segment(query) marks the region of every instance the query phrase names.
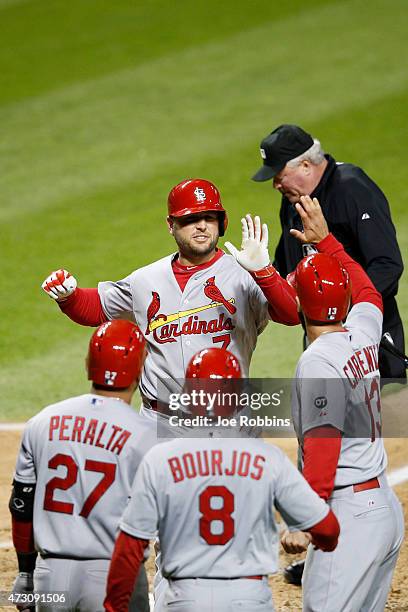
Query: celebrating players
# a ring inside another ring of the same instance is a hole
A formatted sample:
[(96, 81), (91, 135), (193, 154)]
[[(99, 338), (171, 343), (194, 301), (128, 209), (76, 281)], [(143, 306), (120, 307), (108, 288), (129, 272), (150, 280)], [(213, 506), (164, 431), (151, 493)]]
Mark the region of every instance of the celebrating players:
[[(131, 499), (122, 519), (109, 573), (105, 610), (109, 612), (125, 612), (133, 584), (149, 541), (159, 535), (162, 573), (168, 581), (167, 589), (156, 606), (156, 612), (169, 609), (179, 612), (218, 612), (233, 609), (273, 612), (273, 606), (266, 575), (277, 570), (276, 547), (278, 532), (272, 505), (277, 507), (291, 528), (303, 529), (316, 548), (331, 551), (336, 547), (339, 532), (337, 520), (323, 500), (314, 492), (284, 454), (276, 447), (255, 439), (223, 438), (209, 434), (206, 429), (200, 438), (181, 438), (161, 444), (147, 453), (136, 475)], [(195, 372), (212, 376), (237, 377), (235, 357), (222, 348), (201, 352), (191, 360), (187, 374), (193, 378)]]
[(181, 391), (176, 381), (183, 381), (187, 364), (196, 352), (209, 346), (228, 348), (236, 355), (242, 365), (244, 377), (248, 375), (250, 360), (259, 334), (270, 319), (289, 325), (299, 322), (293, 290), (269, 263), (267, 226), (261, 226), (259, 217), (243, 219), (244, 237), (241, 253), (230, 245), (236, 259), (217, 248), (219, 236), (223, 236), (229, 222), (217, 188), (205, 179), (184, 180), (173, 188), (168, 197), (168, 227), (177, 244), (178, 252), (137, 270), (119, 282), (100, 282), (97, 289), (80, 289), (71, 275), (62, 269), (47, 278), (42, 286), (48, 295), (56, 299), (62, 311), (75, 321), (85, 325), (97, 325), (110, 319), (123, 318), (137, 321), (146, 337), (148, 353), (140, 384), (143, 403), (142, 413), (152, 416), (154, 410), (166, 411), (166, 402), (158, 404), (158, 380), (162, 381), (168, 392)]
[[(142, 457), (156, 441), (156, 431), (152, 423), (140, 417), (129, 405), (136, 389), (145, 357), (145, 341), (139, 328), (129, 321), (117, 320), (102, 324), (95, 332), (90, 341), (87, 361), (88, 379), (92, 381), (91, 393), (68, 399), (47, 407), (29, 421), (24, 432), (17, 461), (10, 504), (13, 540), (18, 559), (19, 572), (13, 588), (14, 592), (59, 593), (66, 598), (64, 605), (61, 598), (58, 610), (76, 610), (82, 612), (102, 612), (108, 568), (120, 517), (127, 502), (135, 474)], [(149, 611), (147, 577), (142, 564), (130, 609), (142, 612)], [(37, 610), (49, 610), (45, 604), (37, 604)]]
[[(302, 453), (303, 474), (314, 490), (333, 507), (340, 524), (341, 536), (336, 552), (324, 555), (318, 550), (308, 547), (303, 582), (303, 610), (325, 612), (336, 610), (363, 610), (379, 612), (384, 609), (403, 536), (403, 518), (400, 503), (387, 482), (385, 471), (387, 459), (381, 435), (381, 402), (379, 392), (378, 350), (382, 327), (382, 297), (358, 263), (348, 256), (339, 242), (329, 232), (318, 201), (305, 195), (296, 206), (303, 223), (304, 231), (292, 230), (292, 234), (302, 242), (315, 243), (319, 253), (307, 257), (297, 265), (294, 282), (310, 345), (300, 358), (297, 368), (294, 393), (292, 399), (292, 417)], [(303, 534), (287, 532), (283, 537), (283, 543), (288, 552), (299, 552), (302, 548)], [(347, 316), (350, 300), (353, 306)]]

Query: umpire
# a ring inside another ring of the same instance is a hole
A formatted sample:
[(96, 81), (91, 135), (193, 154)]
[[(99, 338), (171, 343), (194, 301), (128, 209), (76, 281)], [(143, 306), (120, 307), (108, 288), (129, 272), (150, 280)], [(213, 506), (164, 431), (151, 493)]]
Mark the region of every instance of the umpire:
[[(362, 169), (352, 164), (339, 162), (322, 150), (320, 142), (298, 126), (285, 124), (278, 127), (261, 141), (260, 149), (263, 165), (252, 178), (256, 181), (273, 180), (273, 187), (282, 193), (280, 216), (282, 231), (276, 250), (274, 265), (283, 277), (293, 271), (303, 256), (301, 245), (289, 234), (292, 228), (302, 230), (301, 220), (294, 206), (302, 195), (310, 195), (319, 199), (330, 230), (343, 245), (347, 253), (363, 267), (377, 289), (382, 295), (384, 307), (383, 332), (389, 332), (393, 338), (395, 346), (405, 353), (404, 332), (395, 297), (398, 290), (398, 282), (403, 270), (403, 264), (387, 199), (380, 189), (365, 173)], [(406, 379), (405, 362), (380, 348), (379, 361), (381, 378)]]

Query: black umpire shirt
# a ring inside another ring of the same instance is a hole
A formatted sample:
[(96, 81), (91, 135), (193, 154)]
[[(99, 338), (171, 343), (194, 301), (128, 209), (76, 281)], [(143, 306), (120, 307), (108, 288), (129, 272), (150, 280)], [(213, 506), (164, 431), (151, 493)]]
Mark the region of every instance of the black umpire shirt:
[[(397, 348), (405, 352), (403, 327), (395, 298), (398, 290), (398, 282), (403, 270), (403, 264), (387, 199), (379, 188), (364, 172), (361, 168), (349, 163), (339, 163), (329, 155), (325, 155), (328, 164), (320, 182), (311, 195), (319, 200), (330, 230), (343, 245), (347, 253), (362, 266), (383, 298), (384, 312), (383, 332), (389, 331)], [(294, 269), (303, 256), (301, 245), (288, 231), (293, 228), (303, 230), (301, 220), (293, 205), (283, 196), (280, 211), (282, 233), (276, 249), (274, 264), (283, 277)], [(380, 371), (383, 378), (406, 378), (406, 371), (403, 361), (380, 349)]]

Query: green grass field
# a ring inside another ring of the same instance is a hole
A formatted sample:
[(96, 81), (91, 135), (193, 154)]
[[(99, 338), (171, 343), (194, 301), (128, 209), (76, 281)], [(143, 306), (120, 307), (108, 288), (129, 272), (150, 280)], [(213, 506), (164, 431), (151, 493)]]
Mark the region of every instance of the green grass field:
[[(202, 176), (218, 184), (230, 217), (228, 240), (239, 243), (241, 215), (247, 212), (258, 213), (270, 224), (272, 254), (279, 233), (278, 216), (279, 198), (270, 183), (256, 184), (248, 179), (260, 165), (258, 146), (262, 137), (282, 122), (298, 123), (319, 138), (325, 148), (338, 159), (359, 164), (377, 181), (389, 198), (405, 261), (408, 249), (407, 143), (408, 139), (407, 0), (276, 1), (154, 0), (70, 0), (0, 0), (0, 75), (1, 311), (0, 420), (23, 420), (50, 402), (87, 390), (83, 362), (91, 330), (72, 324), (39, 289), (43, 278), (56, 267), (65, 267), (75, 274), (81, 286), (95, 286), (98, 280), (117, 279), (174, 249), (164, 223), (168, 189), (187, 176)], [(260, 337), (251, 372), (258, 376), (290, 376), (301, 349), (300, 330), (273, 325)], [(399, 307), (407, 328), (408, 290), (404, 276), (399, 291)]]

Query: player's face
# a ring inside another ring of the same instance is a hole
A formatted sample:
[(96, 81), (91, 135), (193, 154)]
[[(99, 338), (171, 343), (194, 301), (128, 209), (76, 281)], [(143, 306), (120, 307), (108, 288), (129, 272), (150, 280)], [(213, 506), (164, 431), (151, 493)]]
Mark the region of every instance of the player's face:
[(178, 218), (169, 219), (168, 221), (171, 232), (175, 239), (179, 249), (180, 253), (187, 257), (205, 257), (213, 252), (217, 244), (219, 236), (219, 227), (218, 216), (216, 212), (208, 212), (206, 213), (196, 214)]
[(287, 165), (273, 178), (273, 187), (276, 189), (293, 204), (298, 203), (301, 195), (310, 195), (314, 188), (313, 181), (313, 177), (310, 165), (308, 162), (302, 162), (293, 168)]

